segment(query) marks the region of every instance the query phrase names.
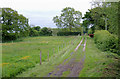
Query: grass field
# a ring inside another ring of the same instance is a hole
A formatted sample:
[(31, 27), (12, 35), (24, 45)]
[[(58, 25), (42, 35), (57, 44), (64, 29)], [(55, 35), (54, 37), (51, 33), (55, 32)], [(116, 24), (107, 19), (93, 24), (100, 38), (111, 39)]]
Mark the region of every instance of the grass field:
[(28, 69), (29, 68), (33, 67), (38, 63), (40, 62), (40, 50), (42, 53), (42, 60), (43, 62), (47, 61), (48, 52), (49, 50), (49, 57), (54, 56), (52, 55), (59, 52), (69, 45), (71, 45), (71, 42), (74, 42), (76, 38), (75, 36), (57, 37), (53, 37), (45, 36), (43, 37), (29, 37), (21, 40), (21, 39), (14, 42), (14, 41), (10, 43), (11, 42), (7, 43), (3, 43), (2, 46), (2, 63), (0, 64), (3, 68), (2, 76), (5, 77), (10, 77), (15, 76)]
[[(28, 76), (33, 77), (47, 77), (48, 73), (54, 70), (54, 68), (55, 70), (57, 66), (63, 62), (64, 62), (65, 59), (69, 58), (68, 61), (65, 62), (65, 64), (68, 62), (71, 57), (71, 54), (74, 50), (82, 38), (83, 37), (75, 37), (74, 41), (74, 45), (72, 44), (68, 44), (68, 46), (67, 46), (58, 53), (54, 56), (56, 57), (51, 57), (49, 62), (44, 62), (41, 66), (38, 64), (35, 65), (37, 66), (33, 67), (35, 68), (29, 69), (21, 74), (17, 75), (17, 77), (30, 77)], [(62, 74), (64, 75), (62, 76), (67, 76), (67, 73), (66, 75)], [(81, 54), (77, 55), (80, 56), (80, 55)]]
[[(81, 51), (83, 50), (83, 45), (85, 41), (84, 39), (78, 50), (71, 56), (71, 54), (80, 42), (82, 38), (81, 36), (58, 36), (60, 37), (54, 36), (44, 36), (42, 37), (31, 37), (25, 38), (21, 40), (21, 39), (11, 42), (2, 44), (2, 62), (0, 65), (1, 65), (3, 69), (2, 76), (5, 77), (15, 77), (13, 76), (22, 77), (44, 77), (48, 75), (48, 73), (49, 73), (56, 69), (56, 67), (66, 60), (68, 57), (69, 59), (64, 63), (66, 64), (73, 58), (75, 58), (75, 61), (79, 61), (85, 57), (83, 67), (79, 74), (79, 77), (110, 77), (108, 76), (115, 77), (119, 77), (120, 75), (118, 74), (120, 70), (119, 65), (120, 67), (120, 65), (118, 62), (120, 61), (120, 57), (116, 54), (114, 54), (110, 52), (103, 52), (97, 48), (95, 44), (94, 43), (93, 39), (87, 37), (86, 48), (85, 52)], [(64, 72), (63, 72), (61, 76), (65, 77), (69, 76), (69, 75), (71, 71), (69, 70)], [(40, 51), (42, 51), (42, 65), (40, 65)], [(48, 50), (49, 52), (49, 62), (48, 59)], [(53, 75), (50, 76), (53, 77)]]

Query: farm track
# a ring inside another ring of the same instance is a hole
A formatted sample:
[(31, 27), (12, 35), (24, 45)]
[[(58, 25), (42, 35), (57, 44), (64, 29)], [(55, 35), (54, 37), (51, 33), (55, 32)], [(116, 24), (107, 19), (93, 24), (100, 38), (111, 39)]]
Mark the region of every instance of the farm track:
[[(84, 53), (86, 45), (86, 38), (84, 43), (83, 46), (83, 50), (81, 54), (82, 55), (81, 58), (78, 59), (76, 56), (78, 55), (75, 53), (79, 53), (77, 51), (81, 45), (84, 39), (83, 37), (82, 39), (75, 49), (74, 48), (74, 52), (72, 52), (70, 57), (64, 60), (63, 63), (56, 67), (56, 69), (48, 74), (47, 77), (60, 77), (64, 74), (62, 73), (69, 71), (69, 74), (66, 75), (69, 77), (78, 77), (80, 72), (84, 66), (83, 67), (85, 57), (85, 53)], [(64, 62), (69, 61), (66, 63)], [(79, 61), (76, 61), (77, 60)]]

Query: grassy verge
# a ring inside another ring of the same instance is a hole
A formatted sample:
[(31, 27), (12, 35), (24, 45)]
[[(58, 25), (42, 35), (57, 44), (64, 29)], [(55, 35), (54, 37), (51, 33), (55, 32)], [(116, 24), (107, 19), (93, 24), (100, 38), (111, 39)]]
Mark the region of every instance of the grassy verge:
[(120, 77), (119, 73), (120, 69), (120, 64), (118, 63), (120, 60), (120, 56), (119, 56), (116, 54), (109, 52), (103, 52), (97, 48), (96, 49), (96, 45), (94, 43), (93, 39), (92, 39), (88, 37), (87, 36), (87, 41), (85, 55), (85, 60), (84, 67), (81, 72), (80, 71), (79, 77)]

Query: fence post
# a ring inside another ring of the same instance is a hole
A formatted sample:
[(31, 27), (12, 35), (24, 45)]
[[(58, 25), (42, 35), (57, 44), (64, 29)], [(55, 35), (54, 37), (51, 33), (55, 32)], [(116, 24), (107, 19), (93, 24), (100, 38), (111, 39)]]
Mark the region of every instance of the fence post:
[(73, 44), (73, 42), (71, 41), (72, 46)]
[(53, 56), (55, 56), (54, 53), (54, 47), (53, 50)]
[(54, 47), (53, 49), (53, 56), (54, 54)]
[(41, 55), (41, 50), (40, 53), (40, 66), (42, 64)]
[(49, 49), (48, 51), (48, 62), (49, 60)]
[(58, 47), (58, 53), (59, 51), (59, 45)]

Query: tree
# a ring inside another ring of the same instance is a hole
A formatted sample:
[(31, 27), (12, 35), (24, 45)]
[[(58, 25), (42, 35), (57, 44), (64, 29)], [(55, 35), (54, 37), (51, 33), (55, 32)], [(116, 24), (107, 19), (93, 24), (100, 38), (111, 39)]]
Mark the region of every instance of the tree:
[[(0, 21), (0, 43), (2, 43), (2, 26), (1, 28), (2, 25)], [(2, 9), (0, 9), (0, 18), (2, 17)], [(0, 19), (0, 20), (1, 20), (2, 19)]]
[(67, 7), (62, 10), (62, 14), (59, 16), (57, 16), (53, 17), (53, 20), (55, 24), (56, 22), (56, 26), (59, 28), (66, 28), (64, 29), (69, 28), (70, 32), (74, 26), (75, 27), (79, 26), (80, 28), (80, 21), (82, 17), (82, 13), (79, 11), (75, 11), (75, 9), (70, 7)]
[[(118, 4), (120, 3), (116, 2), (111, 2), (111, 3), (103, 4), (105, 5), (104, 9), (105, 7), (104, 11), (107, 16), (107, 22), (108, 30), (110, 33), (118, 35), (118, 26), (119, 28), (118, 23), (118, 11), (119, 13), (118, 8), (119, 5)], [(107, 5), (109, 4), (109, 6)]]
[(40, 31), (41, 26), (40, 28), (40, 26), (36, 26), (32, 28), (35, 30)]
[(52, 36), (52, 30), (47, 28), (48, 27), (43, 27), (40, 32), (40, 35), (51, 36)]
[[(92, 17), (90, 9), (88, 13), (87, 11), (86, 13), (82, 19), (84, 20), (82, 24), (83, 27), (85, 32), (89, 32), (88, 31), (89, 26), (91, 26), (91, 28), (95, 28), (94, 25), (94, 19)], [(92, 33), (94, 33), (94, 29), (90, 29), (92, 30)]]
[(31, 36), (38, 36), (39, 34), (36, 29), (35, 31), (33, 28), (28, 29), (30, 30), (29, 35), (29, 36), (33, 37)]
[(22, 15), (20, 13), (20, 15), (17, 13), (18, 12), (10, 8), (2, 8), (2, 15), (1, 20), (2, 18), (1, 22), (2, 26), (2, 38), (3, 42), (5, 40), (12, 40), (16, 39), (21, 36), (28, 36), (29, 32), (29, 30), (28, 19)]
[(108, 30), (110, 33), (118, 35), (118, 20), (119, 22), (118, 17), (119, 11), (118, 10), (119, 2), (96, 2), (98, 3), (94, 2), (92, 4), (94, 8), (92, 10), (91, 8), (92, 16), (94, 19), (94, 24), (98, 27), (95, 29), (101, 29)]
[(58, 28), (52, 28), (52, 36), (57, 36), (58, 30)]
[(94, 8), (90, 9), (88, 13), (87, 11), (84, 17), (83, 16), (84, 22), (83, 20), (83, 25), (86, 26), (92, 25), (91, 29), (92, 29), (94, 33), (94, 30), (107, 30), (111, 33), (118, 35), (118, 29), (117, 31), (118, 27), (118, 3), (116, 2), (93, 2), (92, 4)]
[[(83, 24), (85, 27), (85, 28), (89, 28), (89, 26), (93, 26), (91, 28), (98, 30), (105, 29), (105, 23), (104, 19), (106, 15), (104, 13), (101, 7), (96, 7), (90, 10), (88, 11), (90, 12), (86, 12), (85, 16), (82, 18), (84, 19)], [(94, 33), (94, 30), (93, 31)]]
[(30, 32), (29, 31), (29, 36), (39, 36), (40, 28), (40, 26), (30, 25), (31, 26), (29, 30)]

